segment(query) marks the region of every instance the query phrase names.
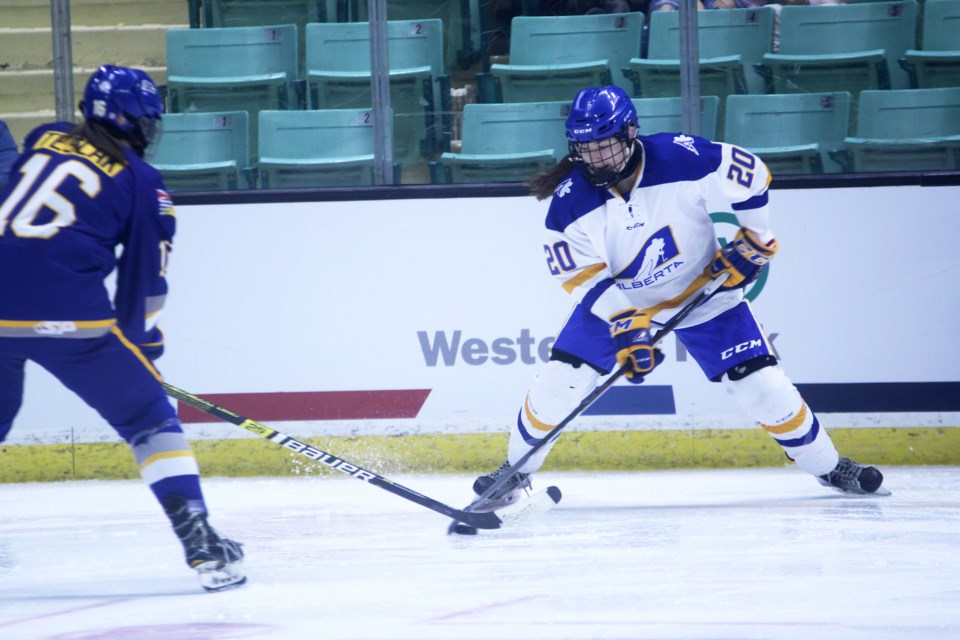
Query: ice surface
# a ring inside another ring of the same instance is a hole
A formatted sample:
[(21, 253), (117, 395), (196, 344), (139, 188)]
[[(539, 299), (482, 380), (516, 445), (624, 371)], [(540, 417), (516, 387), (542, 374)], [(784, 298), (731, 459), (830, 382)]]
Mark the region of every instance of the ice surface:
[[(207, 478), (204, 484), (215, 528), (245, 543), (249, 584), (217, 595), (203, 592), (193, 572), (183, 564), (181, 549), (148, 489), (139, 480), (0, 485), (0, 638), (7, 640), (217, 640), (247, 638), (341, 640), (598, 640), (602, 639), (711, 640), (757, 639), (770, 640), (954, 640), (960, 637), (960, 467), (885, 468), (892, 497), (852, 499), (823, 488), (796, 468), (612, 473), (540, 473), (534, 486), (560, 485), (565, 498), (553, 511), (521, 526), (467, 536), (446, 536), (447, 518), (370, 485), (348, 478)], [(472, 475), (393, 476), (395, 481), (455, 507), (468, 503)]]

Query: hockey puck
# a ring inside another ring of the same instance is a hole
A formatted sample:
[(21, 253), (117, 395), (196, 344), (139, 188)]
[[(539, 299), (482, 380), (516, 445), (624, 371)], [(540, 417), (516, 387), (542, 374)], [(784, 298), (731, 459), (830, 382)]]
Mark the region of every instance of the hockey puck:
[(457, 523), (449, 528), (448, 534), (471, 535), (477, 535), (478, 531), (476, 527), (461, 523)]

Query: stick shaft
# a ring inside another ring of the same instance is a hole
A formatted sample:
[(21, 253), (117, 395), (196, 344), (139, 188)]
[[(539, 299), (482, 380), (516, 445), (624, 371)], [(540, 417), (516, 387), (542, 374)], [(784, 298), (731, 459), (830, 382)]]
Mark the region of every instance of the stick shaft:
[(269, 441), (350, 476), (363, 481), (439, 513), (479, 528), (492, 529), (499, 528), (501, 521), (494, 513), (473, 513), (457, 509), (435, 500), (368, 470), (253, 420), (235, 413), (163, 381), (163, 386), (167, 395), (196, 409), (240, 427)]
[[(572, 412), (560, 422), (526, 453), (518, 461), (516, 465), (511, 465), (511, 469), (499, 478), (469, 505), (464, 510), (470, 513), (473, 506), (485, 500), (516, 474), (525, 463), (542, 448), (557, 439), (564, 428), (592, 404), (620, 378), (627, 371), (627, 367), (622, 367), (616, 371), (605, 381), (588, 394)], [(725, 273), (709, 282), (685, 304), (683, 308), (667, 321), (652, 339), (651, 345), (655, 346), (679, 325), (695, 309), (708, 299), (719, 289), (729, 276)]]

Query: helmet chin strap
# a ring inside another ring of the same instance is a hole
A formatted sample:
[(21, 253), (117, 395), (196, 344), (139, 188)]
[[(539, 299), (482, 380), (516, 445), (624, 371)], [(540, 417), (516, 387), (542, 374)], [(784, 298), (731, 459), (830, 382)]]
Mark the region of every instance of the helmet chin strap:
[(637, 140), (635, 138), (631, 140), (631, 147), (630, 156), (622, 169), (618, 174), (616, 184), (635, 173), (641, 161), (642, 157)]

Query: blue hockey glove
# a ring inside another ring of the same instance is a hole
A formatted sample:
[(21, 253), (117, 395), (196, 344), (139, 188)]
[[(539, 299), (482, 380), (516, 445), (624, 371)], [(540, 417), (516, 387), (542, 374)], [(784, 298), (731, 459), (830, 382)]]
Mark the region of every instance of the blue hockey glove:
[(777, 241), (773, 240), (767, 245), (762, 244), (756, 236), (749, 230), (741, 228), (734, 239), (719, 250), (709, 268), (711, 277), (716, 278), (722, 273), (729, 273), (729, 277), (723, 285), (723, 289), (744, 288), (757, 279), (779, 248)]
[(161, 357), (164, 351), (164, 341), (162, 332), (158, 328), (154, 328), (151, 332), (149, 337), (152, 338), (150, 342), (139, 344), (138, 348), (149, 360), (154, 361)]
[(157, 344), (139, 345), (140, 350), (150, 361), (155, 361), (162, 356), (164, 349), (164, 345), (161, 343)]
[(628, 367), (625, 376), (633, 382), (642, 382), (644, 374), (649, 373), (662, 360), (662, 356), (658, 359), (655, 355), (656, 350), (652, 346), (652, 336), (650, 330), (650, 316), (634, 308), (630, 308), (612, 316), (610, 320), (610, 333), (615, 344), (617, 361), (621, 368)]

